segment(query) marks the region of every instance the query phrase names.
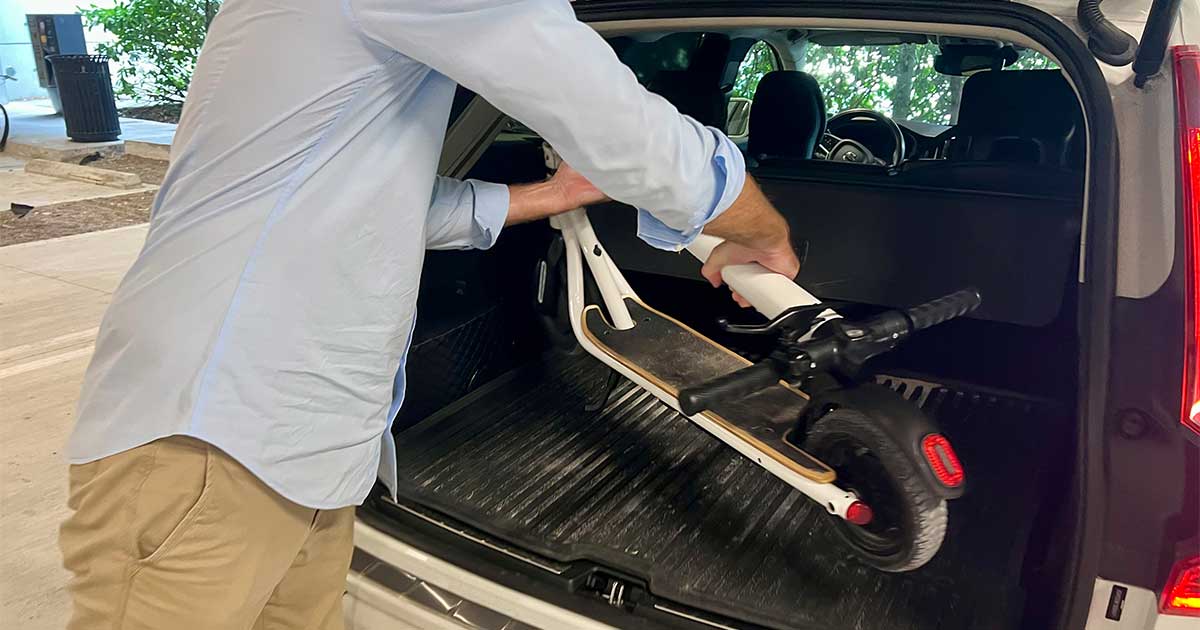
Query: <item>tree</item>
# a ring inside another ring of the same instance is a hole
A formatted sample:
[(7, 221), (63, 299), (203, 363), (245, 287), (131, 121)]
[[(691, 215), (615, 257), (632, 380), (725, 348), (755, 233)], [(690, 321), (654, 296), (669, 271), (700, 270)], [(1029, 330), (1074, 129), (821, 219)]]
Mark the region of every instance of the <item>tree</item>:
[(768, 45), (760, 41), (749, 50), (739, 69), (733, 90), (733, 96), (752, 99), (759, 82), (765, 74), (777, 68), (777, 64), (774, 53)]
[(97, 51), (120, 62), (115, 88), (118, 94), (157, 104), (180, 103), (184, 102), (197, 57), (203, 43), (209, 21), (219, 5), (219, 0), (117, 0), (113, 6), (106, 8), (93, 5), (80, 11), (88, 25), (102, 27), (115, 37), (114, 42), (98, 44)]
[[(939, 50), (936, 44), (906, 44), (867, 46), (819, 46), (809, 44), (798, 61), (798, 68), (812, 74), (821, 87), (830, 116), (849, 109), (862, 108), (873, 109), (898, 120), (911, 120), (943, 125), (953, 124), (957, 114), (964, 77), (944, 75), (934, 70), (933, 63)], [(762, 75), (776, 68), (774, 55), (765, 43), (759, 42), (750, 51), (740, 68), (732, 95), (751, 99)], [(1031, 50), (1025, 50), (1010, 69), (1057, 69), (1053, 61)]]
[(915, 47), (911, 45), (902, 45), (897, 64), (896, 74), (895, 96), (892, 116), (897, 119), (907, 120), (911, 113), (913, 80), (917, 69), (917, 56)]

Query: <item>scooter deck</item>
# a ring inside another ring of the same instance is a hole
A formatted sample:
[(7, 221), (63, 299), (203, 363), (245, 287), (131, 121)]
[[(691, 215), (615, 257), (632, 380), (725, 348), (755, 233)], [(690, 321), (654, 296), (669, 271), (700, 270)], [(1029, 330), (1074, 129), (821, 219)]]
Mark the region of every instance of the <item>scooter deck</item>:
[[(585, 335), (603, 351), (622, 364), (674, 396), (682, 389), (747, 366), (750, 362), (670, 317), (629, 297), (625, 302), (636, 325), (630, 330), (618, 330), (609, 325), (596, 305), (585, 308), (583, 320)], [(837, 476), (827, 465), (787, 441), (785, 437), (807, 405), (807, 396), (781, 383), (740, 400), (720, 402), (702, 414), (753, 448), (807, 479), (820, 483), (832, 483)]]

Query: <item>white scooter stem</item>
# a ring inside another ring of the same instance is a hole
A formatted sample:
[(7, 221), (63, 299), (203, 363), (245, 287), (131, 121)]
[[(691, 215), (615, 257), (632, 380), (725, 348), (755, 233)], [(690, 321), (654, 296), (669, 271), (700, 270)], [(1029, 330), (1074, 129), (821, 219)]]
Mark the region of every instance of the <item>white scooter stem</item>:
[[(788, 278), (778, 273), (771, 271), (756, 263), (724, 266), (721, 274), (725, 284), (745, 298), (753, 307), (769, 319), (774, 318), (789, 308), (819, 304), (820, 300)], [(724, 241), (720, 238), (702, 233), (685, 249), (702, 262), (706, 262), (714, 249)], [(826, 320), (839, 317), (833, 310), (827, 309), (820, 314), (819, 319)]]

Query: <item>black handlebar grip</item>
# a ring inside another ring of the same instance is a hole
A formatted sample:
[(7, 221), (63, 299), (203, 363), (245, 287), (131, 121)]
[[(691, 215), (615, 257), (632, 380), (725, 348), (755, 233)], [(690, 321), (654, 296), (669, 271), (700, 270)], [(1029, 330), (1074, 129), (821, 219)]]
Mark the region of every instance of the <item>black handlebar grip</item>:
[(979, 292), (975, 287), (961, 290), (931, 301), (905, 310), (912, 323), (914, 331), (925, 329), (966, 314), (974, 310), (980, 305), (982, 300)]
[(716, 403), (722, 401), (737, 400), (768, 387), (779, 381), (780, 377), (771, 362), (763, 361), (713, 379), (702, 384), (684, 389), (679, 394), (678, 399), (681, 411), (690, 416), (708, 409)]

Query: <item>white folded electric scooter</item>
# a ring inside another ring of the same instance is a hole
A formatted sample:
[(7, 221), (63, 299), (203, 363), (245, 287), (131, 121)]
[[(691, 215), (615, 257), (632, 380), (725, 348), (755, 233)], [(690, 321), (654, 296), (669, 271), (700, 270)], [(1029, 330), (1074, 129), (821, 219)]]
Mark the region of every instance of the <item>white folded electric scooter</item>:
[[(970, 312), (981, 303), (978, 292), (970, 288), (907, 310), (887, 311), (856, 323), (844, 318), (789, 279), (755, 264), (728, 266), (721, 277), (770, 321), (763, 326), (724, 326), (730, 332), (775, 336), (775, 350), (755, 364), (641, 301), (599, 241), (583, 208), (552, 218), (550, 224), (561, 232), (565, 253), (567, 309), (574, 337), (588, 353), (681, 412), (697, 425), (825, 508), (845, 541), (867, 563), (886, 571), (910, 571), (929, 561), (941, 545), (947, 522), (946, 500), (962, 496), (964, 473), (952, 447), (924, 412), (892, 391), (859, 378), (865, 360), (892, 349), (913, 332)], [(703, 262), (722, 240), (702, 234), (686, 250)], [(603, 304), (586, 303), (585, 262)], [(547, 166), (557, 168), (557, 156), (547, 148)]]

